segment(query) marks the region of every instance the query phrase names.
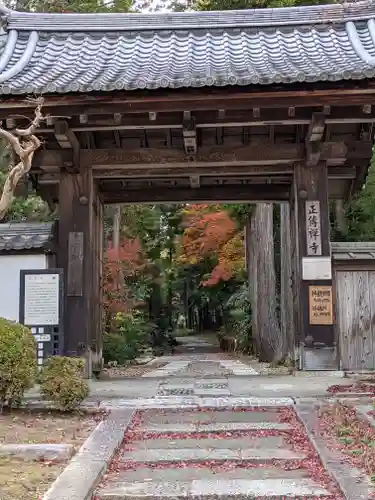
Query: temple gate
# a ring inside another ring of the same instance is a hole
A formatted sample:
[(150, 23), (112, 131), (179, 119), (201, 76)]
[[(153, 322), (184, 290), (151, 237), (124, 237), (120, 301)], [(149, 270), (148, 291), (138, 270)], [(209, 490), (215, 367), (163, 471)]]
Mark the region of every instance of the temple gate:
[(0, 114), (7, 129), (25, 125), (33, 113), (33, 104), (24, 99), (29, 95), (44, 95), (44, 113), (50, 116), (39, 132), (45, 143), (34, 159), (30, 180), (50, 206), (60, 205), (58, 264), (65, 272), (65, 354), (86, 356), (96, 364), (101, 359), (101, 277), (103, 204), (120, 203), (209, 202), (275, 202), (285, 204), (283, 227), (287, 229), (283, 241), (290, 244), (291, 257), (286, 257), (283, 283), (287, 294), (294, 293), (286, 302), (293, 309), (288, 321), (292, 321), (302, 369), (312, 367), (322, 351), (335, 367), (335, 336), (329, 226), (329, 200), (346, 200), (363, 186), (372, 152), (375, 111), (375, 7), (371, 2), (280, 9), (164, 14), (47, 14), (13, 12), (3, 7), (3, 46), (0, 52)]

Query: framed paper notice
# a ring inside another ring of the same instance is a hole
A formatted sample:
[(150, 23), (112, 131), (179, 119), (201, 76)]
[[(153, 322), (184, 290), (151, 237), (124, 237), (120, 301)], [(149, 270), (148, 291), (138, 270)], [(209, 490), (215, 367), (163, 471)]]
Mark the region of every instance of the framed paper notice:
[(27, 326), (39, 327), (46, 326), (59, 326), (61, 318), (62, 292), (62, 275), (60, 270), (35, 270), (31, 271), (21, 271), (21, 286), (20, 321)]

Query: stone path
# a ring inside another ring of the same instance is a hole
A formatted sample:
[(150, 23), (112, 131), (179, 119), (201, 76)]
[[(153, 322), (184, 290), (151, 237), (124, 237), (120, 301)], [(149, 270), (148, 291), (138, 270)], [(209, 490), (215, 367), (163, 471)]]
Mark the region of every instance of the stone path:
[(290, 408), (276, 406), (267, 408), (249, 408), (245, 411), (225, 410), (192, 411), (164, 410), (147, 410), (138, 414), (129, 438), (124, 440), (117, 457), (105, 480), (99, 487), (95, 496), (98, 500), (183, 499), (247, 499), (262, 498), (277, 499), (284, 498), (297, 499), (306, 497), (310, 499), (333, 498), (326, 484), (315, 480), (311, 468), (311, 450), (301, 451), (292, 446), (290, 439), (295, 427), (283, 420), (283, 412), (289, 412)]
[(181, 377), (211, 377), (259, 375), (259, 373), (251, 367), (239, 361), (231, 360), (223, 360), (218, 358), (217, 360), (202, 360), (195, 358), (191, 358), (193, 359), (172, 361), (166, 365), (153, 371), (147, 373), (143, 375), (143, 378)]
[(273, 385), (266, 397), (252, 397), (253, 379), (260, 382), (262, 378), (255, 369), (239, 361), (231, 360), (224, 354), (210, 351), (208, 343), (190, 337), (184, 339), (179, 354), (165, 359), (168, 364), (142, 376), (151, 383), (157, 379), (155, 396), (102, 401), (103, 407), (109, 408), (136, 409), (133, 421), (103, 481), (95, 492), (95, 500), (190, 499), (215, 500), (280, 499), (340, 499), (330, 478), (323, 468), (302, 424), (296, 416), (293, 399), (277, 397), (278, 391), (293, 386), (286, 383)]
[[(97, 381), (91, 385), (92, 395), (85, 403), (86, 407), (111, 411), (107, 420), (98, 426), (90, 442), (81, 449), (44, 500), (248, 500), (252, 499), (327, 500), (369, 500), (368, 488), (353, 478), (353, 471), (340, 460), (327, 453), (325, 443), (314, 438), (314, 427), (316, 423), (316, 403), (330, 385), (346, 383), (335, 374), (299, 374), (295, 376), (260, 376), (256, 369), (216, 350), (205, 341), (190, 337), (185, 339), (175, 355), (158, 358), (155, 362), (162, 360), (165, 365), (141, 377), (114, 381)], [(324, 467), (317, 453), (323, 458)]]

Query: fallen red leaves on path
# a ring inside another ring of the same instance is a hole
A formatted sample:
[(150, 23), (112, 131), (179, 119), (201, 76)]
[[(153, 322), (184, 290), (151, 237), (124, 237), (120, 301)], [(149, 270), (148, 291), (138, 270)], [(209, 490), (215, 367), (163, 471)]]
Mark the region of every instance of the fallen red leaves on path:
[[(172, 469), (191, 468), (196, 469), (209, 468), (212, 473), (219, 474), (225, 471), (236, 469), (248, 469), (280, 467), (286, 470), (295, 470), (302, 469), (321, 486), (326, 488), (330, 492), (330, 496), (318, 498), (322, 500), (345, 500), (338, 486), (324, 468), (313, 446), (310, 442), (304, 427), (291, 406), (284, 408), (239, 408), (234, 411), (249, 412), (272, 412), (276, 414), (279, 422), (288, 423), (292, 428), (288, 431), (265, 430), (238, 432), (192, 433), (156, 434), (151, 435), (143, 430), (148, 415), (180, 414), (204, 412), (217, 413), (224, 410), (211, 408), (192, 410), (173, 411), (169, 409), (163, 410), (140, 410), (135, 413), (129, 430), (126, 435), (118, 453), (110, 465), (102, 482), (102, 486), (106, 484), (110, 478), (115, 476), (126, 470), (137, 470), (141, 468), (160, 469)], [(149, 463), (125, 461), (121, 460), (121, 452), (125, 449), (129, 450), (135, 445), (134, 441), (153, 439), (167, 439), (174, 440), (190, 438), (197, 439), (217, 439), (240, 438), (247, 436), (255, 437), (282, 436), (285, 441), (285, 446), (304, 454), (306, 458), (299, 460), (274, 460), (261, 463), (255, 463), (231, 461), (204, 461), (191, 463), (182, 461), (177, 463)], [(300, 497), (299, 500), (309, 499), (314, 500), (310, 497)], [(288, 497), (278, 497), (278, 500), (287, 500)], [(256, 499), (261, 500), (262, 496)], [(232, 410), (228, 408), (224, 411)]]
[[(358, 417), (354, 408), (348, 405), (341, 403), (337, 403), (332, 405), (326, 405), (319, 409), (319, 431), (321, 435), (325, 437), (330, 448), (333, 450), (341, 452), (344, 460), (351, 466), (363, 471), (368, 475), (371, 481), (375, 482), (375, 429), (368, 423)], [(369, 496), (370, 499), (375, 496)]]
[(375, 394), (375, 385), (361, 382), (357, 382), (349, 385), (331, 385), (326, 391), (332, 394), (343, 393), (355, 393), (353, 394), (366, 393)]

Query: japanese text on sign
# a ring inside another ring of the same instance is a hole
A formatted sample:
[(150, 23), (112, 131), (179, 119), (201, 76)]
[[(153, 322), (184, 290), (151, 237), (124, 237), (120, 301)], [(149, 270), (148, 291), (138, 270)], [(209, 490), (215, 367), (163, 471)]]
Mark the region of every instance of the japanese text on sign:
[(25, 278), (24, 320), (24, 325), (40, 325), (55, 326), (59, 324), (59, 274), (27, 274)]
[(306, 201), (306, 228), (307, 250), (307, 256), (318, 256), (322, 255), (321, 230), (320, 201)]
[(312, 325), (333, 325), (333, 316), (332, 293), (332, 286), (309, 286), (309, 323)]

